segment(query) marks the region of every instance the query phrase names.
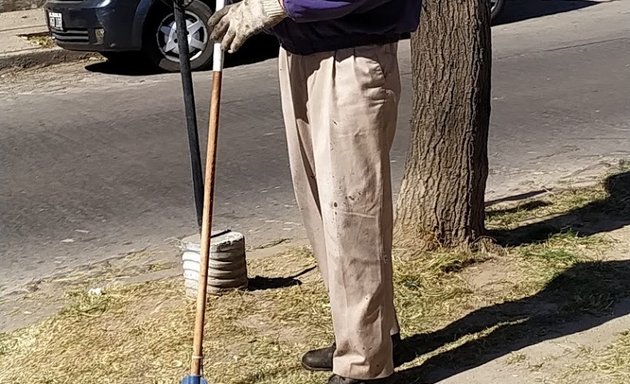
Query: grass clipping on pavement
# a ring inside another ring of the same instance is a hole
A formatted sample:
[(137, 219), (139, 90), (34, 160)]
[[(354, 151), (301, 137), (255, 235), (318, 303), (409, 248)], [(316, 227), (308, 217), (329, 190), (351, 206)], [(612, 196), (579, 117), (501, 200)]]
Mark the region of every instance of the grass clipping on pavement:
[[(601, 253), (615, 244), (604, 235), (582, 235), (570, 226), (557, 225), (539, 241), (522, 241), (529, 235), (539, 237), (542, 223), (561, 223), (564, 216), (570, 223), (572, 212), (580, 212), (574, 219), (582, 220), (591, 213), (600, 213), (602, 204), (613, 203), (615, 212), (630, 213), (628, 197), (611, 196), (603, 184), (594, 187), (565, 191), (545, 196), (536, 203), (529, 202), (493, 207), (488, 212), (488, 227), (504, 238), (514, 234), (515, 244), (470, 252), (441, 250), (427, 253), (411, 249), (395, 250), (395, 278), (397, 306), (404, 336), (425, 335), (428, 341), (417, 348), (418, 357), (404, 368), (440, 361), (440, 356), (456, 356), (459, 362), (473, 361), (502, 340), (495, 338), (493, 342), (475, 344), (506, 324), (523, 322), (500, 310), (506, 302), (540, 307), (532, 298), (550, 291), (563, 293), (554, 302), (553, 313), (569, 317), (579, 313), (604, 313), (618, 299), (630, 295), (630, 289), (620, 285), (598, 287), (612, 279), (605, 272), (588, 274), (581, 283), (558, 288), (553, 283), (581, 265), (598, 262)], [(0, 335), (0, 383), (118, 383), (177, 383), (188, 371), (191, 353), (194, 301), (184, 298), (183, 282), (178, 279), (165, 279), (132, 285), (106, 286), (101, 295), (88, 294), (89, 286), (77, 286), (68, 292), (66, 308), (50, 319), (33, 326)], [(328, 301), (324, 288), (314, 270), (302, 278), (303, 284), (274, 289), (232, 293), (222, 297), (211, 297), (208, 302), (205, 342), (205, 377), (214, 384), (276, 383), (280, 384), (323, 383), (328, 375), (308, 373), (300, 367), (299, 360), (304, 350), (329, 343), (332, 338)], [(298, 274), (316, 264), (307, 250), (295, 249), (283, 254), (249, 262), (250, 276), (281, 277)], [(455, 334), (431, 339), (431, 334), (476, 311), (497, 305), (496, 323), (466, 332), (462, 327)], [(495, 268), (500, 276), (477, 282), (470, 277)], [(615, 376), (619, 370), (606, 373), (606, 362), (602, 361), (590, 368)], [(627, 348), (627, 336), (619, 343)], [(435, 348), (428, 348), (432, 339)], [(522, 336), (515, 334), (503, 338)]]
[(28, 41), (33, 44), (43, 48), (51, 48), (55, 47), (55, 43), (49, 32), (39, 33), (24, 35), (23, 36)]

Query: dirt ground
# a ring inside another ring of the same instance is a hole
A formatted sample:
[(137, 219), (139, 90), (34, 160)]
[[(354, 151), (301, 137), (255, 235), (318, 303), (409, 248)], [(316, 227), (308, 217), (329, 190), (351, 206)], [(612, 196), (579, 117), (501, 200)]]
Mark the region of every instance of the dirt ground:
[[(517, 384), (534, 383), (563, 384), (576, 383), (591, 384), (630, 383), (630, 366), (616, 366), (611, 362), (600, 364), (600, 360), (607, 360), (616, 343), (630, 331), (630, 297), (612, 301), (604, 316), (600, 313), (593, 315), (587, 311), (574, 317), (557, 322), (552, 319), (558, 307), (543, 300), (519, 304), (512, 308), (499, 310), (505, 313), (515, 311), (518, 319), (530, 319), (529, 315), (533, 313), (544, 319), (534, 326), (527, 325), (528, 320), (514, 328), (522, 327), (524, 331), (522, 337), (504, 344), (499, 343), (491, 348), (491, 354), (478, 359), (476, 366), (451, 370), (440, 370), (427, 375), (428, 382), (437, 382), (446, 384), (487, 383)], [(498, 282), (508, 279), (512, 271), (507, 270), (501, 263), (492, 262), (470, 269), (466, 274), (471, 285), (480, 291), (502, 287)], [(605, 234), (614, 241), (615, 247), (598, 255), (598, 260), (625, 268), (630, 267), (630, 225)], [(626, 271), (617, 276), (615, 272), (606, 277), (613, 279), (628, 276)], [(611, 364), (610, 370), (615, 372), (606, 372), (601, 365)], [(608, 292), (598, 292), (600, 296)], [(550, 324), (544, 324), (550, 319)], [(517, 329), (515, 334), (520, 335)], [(456, 354), (452, 357), (456, 360)], [(589, 272), (587, 267), (585, 273)]]
[[(556, 191), (518, 201), (500, 202), (488, 206), (488, 226), (496, 242), (473, 252), (438, 250), (430, 253), (412, 249), (395, 249), (397, 307), (403, 328), (404, 347), (413, 354), (397, 372), (396, 383), (429, 383), (474, 384), (478, 383), (621, 384), (630, 382), (630, 241), (630, 174), (625, 168), (596, 185)], [(35, 383), (166, 383), (180, 380), (189, 365), (193, 301), (184, 297), (177, 252), (166, 258), (144, 251), (40, 281), (1, 300), (0, 383), (30, 382)], [(309, 251), (301, 244), (284, 241), (249, 251), (250, 290), (209, 299), (205, 375), (213, 383), (244, 383), (311, 384), (326, 382), (326, 374), (309, 374), (299, 367), (299, 355), (310, 347), (326, 344), (332, 337), (326, 295)], [(91, 288), (102, 288), (102, 294), (88, 294)]]

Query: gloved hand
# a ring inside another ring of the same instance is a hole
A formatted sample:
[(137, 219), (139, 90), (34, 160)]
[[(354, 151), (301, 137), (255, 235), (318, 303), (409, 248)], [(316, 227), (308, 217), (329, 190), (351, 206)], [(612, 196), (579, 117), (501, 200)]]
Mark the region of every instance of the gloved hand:
[(211, 39), (220, 43), (223, 49), (231, 53), (237, 51), (247, 39), (263, 30), (274, 26), (288, 16), (278, 0), (243, 0), (241, 2), (227, 6), (212, 15), (208, 22), (208, 25), (211, 31)]

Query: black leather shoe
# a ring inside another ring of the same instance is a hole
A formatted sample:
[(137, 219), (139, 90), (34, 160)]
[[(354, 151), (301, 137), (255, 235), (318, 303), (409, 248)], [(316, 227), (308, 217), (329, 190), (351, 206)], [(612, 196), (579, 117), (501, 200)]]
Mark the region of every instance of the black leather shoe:
[(390, 378), (379, 379), (373, 380), (363, 380), (344, 378), (337, 375), (333, 375), (328, 379), (328, 384), (386, 384), (391, 383)]
[(334, 342), (332, 345), (327, 347), (313, 350), (309, 351), (303, 355), (302, 360), (302, 366), (306, 369), (312, 371), (332, 371), (332, 366), (333, 356), (336, 349), (336, 345)]
[[(310, 351), (304, 354), (302, 358), (302, 364), (305, 369), (312, 371), (332, 371), (332, 365), (333, 357), (336, 347), (334, 343), (331, 346)], [(415, 358), (412, 351), (408, 351), (402, 344), (400, 334), (392, 335), (394, 366), (397, 367)]]

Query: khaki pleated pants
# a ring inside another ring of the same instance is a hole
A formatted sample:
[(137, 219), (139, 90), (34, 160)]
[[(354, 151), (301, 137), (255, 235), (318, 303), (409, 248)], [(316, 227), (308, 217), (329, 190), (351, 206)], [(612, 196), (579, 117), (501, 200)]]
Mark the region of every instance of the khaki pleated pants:
[(391, 335), (399, 331), (393, 301), (392, 264), (392, 199), (389, 154), (395, 132), (400, 94), (400, 82), (396, 43), (353, 48), (302, 56), (280, 50), (279, 65), (283, 111), (286, 127), (291, 170), (297, 202), (323, 278), (329, 293), (337, 349), (333, 361), (333, 372), (343, 377), (357, 379), (372, 379), (390, 376), (393, 372)]

